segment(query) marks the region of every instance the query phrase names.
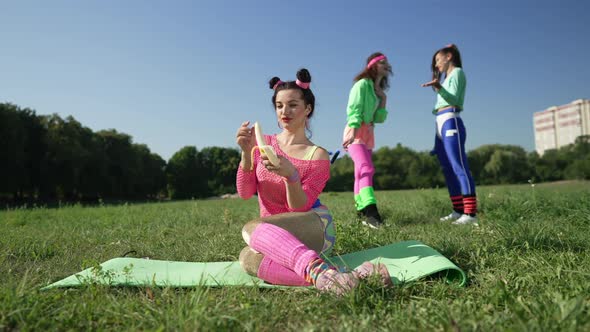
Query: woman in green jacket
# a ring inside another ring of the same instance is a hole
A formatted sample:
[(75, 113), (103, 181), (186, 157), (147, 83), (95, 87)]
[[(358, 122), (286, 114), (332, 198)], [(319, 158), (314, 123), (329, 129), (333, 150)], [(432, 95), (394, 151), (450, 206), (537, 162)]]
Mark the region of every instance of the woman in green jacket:
[(384, 123), (387, 116), (386, 103), (387, 97), (384, 91), (389, 87), (388, 77), (392, 74), (392, 68), (384, 54), (377, 52), (368, 57), (365, 69), (355, 77), (355, 83), (350, 91), (347, 109), (347, 124), (344, 131), (343, 140), (343, 147), (347, 149), (354, 163), (355, 178), (354, 187), (354, 197), (357, 211), (364, 224), (377, 229), (383, 225), (383, 221), (378, 211), (373, 186), (373, 176), (375, 171), (371, 157), (374, 146), (374, 123)]

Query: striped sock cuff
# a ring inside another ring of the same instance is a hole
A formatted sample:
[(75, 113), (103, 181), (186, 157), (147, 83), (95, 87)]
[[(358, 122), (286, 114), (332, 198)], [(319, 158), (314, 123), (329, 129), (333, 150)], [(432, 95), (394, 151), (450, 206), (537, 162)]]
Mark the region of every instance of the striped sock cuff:
[(464, 196), (463, 198), (464, 212), (466, 214), (475, 214), (477, 211), (477, 201), (475, 196)]
[(464, 210), (464, 207), (463, 196), (450, 196), (451, 202), (452, 200), (453, 209), (457, 212), (462, 214)]

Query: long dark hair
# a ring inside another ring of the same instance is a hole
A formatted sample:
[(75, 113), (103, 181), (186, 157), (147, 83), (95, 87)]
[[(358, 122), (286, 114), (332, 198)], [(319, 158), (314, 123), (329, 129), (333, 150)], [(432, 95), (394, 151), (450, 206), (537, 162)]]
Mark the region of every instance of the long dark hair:
[[(378, 71), (375, 65), (371, 66), (372, 67), (367, 68), (367, 66), (371, 60), (375, 58), (384, 54), (380, 52), (375, 52), (368, 57), (366, 62), (365, 69), (354, 78), (354, 83), (362, 79), (367, 78), (375, 81), (377, 77)], [(384, 90), (389, 88), (388, 76), (386, 76), (381, 80), (380, 87)], [(390, 74), (393, 75), (393, 73), (390, 66)]]
[(436, 55), (440, 53), (445, 54), (451, 54), (451, 61), (455, 67), (462, 68), (462, 62), (460, 53), (457, 46), (454, 44), (449, 44), (435, 52), (432, 58), (431, 67), (432, 75), (432, 79), (438, 79), (439, 81), (442, 79), (442, 75), (447, 73), (440, 73), (436, 67)]

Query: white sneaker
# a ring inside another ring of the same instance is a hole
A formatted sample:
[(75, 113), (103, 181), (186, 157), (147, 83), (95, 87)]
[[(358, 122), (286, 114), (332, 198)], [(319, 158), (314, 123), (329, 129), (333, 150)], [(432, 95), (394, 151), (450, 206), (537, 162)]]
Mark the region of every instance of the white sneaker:
[(463, 214), (461, 217), (452, 223), (454, 225), (460, 225), (473, 224), (476, 226), (478, 225), (478, 221), (477, 217), (473, 217), (467, 214)]
[(462, 215), (459, 213), (455, 211), (452, 212), (452, 213), (447, 216), (443, 217), (440, 218), (441, 223), (442, 222), (454, 220), (459, 219)]

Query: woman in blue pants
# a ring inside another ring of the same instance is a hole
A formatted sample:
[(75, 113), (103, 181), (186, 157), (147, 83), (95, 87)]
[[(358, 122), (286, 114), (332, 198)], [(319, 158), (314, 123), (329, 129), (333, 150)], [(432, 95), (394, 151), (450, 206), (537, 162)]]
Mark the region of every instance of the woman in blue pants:
[(432, 87), (437, 93), (437, 100), (433, 112), (436, 117), (436, 126), (435, 147), (434, 151), (438, 158), (442, 168), (453, 207), (453, 212), (447, 216), (440, 218), (440, 221), (447, 221), (456, 220), (452, 223), (456, 225), (471, 224), (477, 224), (477, 206), (475, 186), (469, 167), (465, 150), (466, 130), (460, 115), (463, 110), (466, 84), (466, 79), (462, 67), (461, 55), (456, 45), (450, 44), (436, 51), (433, 57), (431, 67), (433, 78), (430, 82), (421, 85), (425, 87)]

